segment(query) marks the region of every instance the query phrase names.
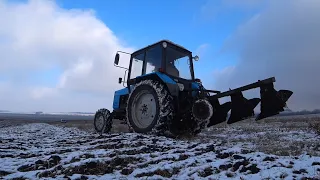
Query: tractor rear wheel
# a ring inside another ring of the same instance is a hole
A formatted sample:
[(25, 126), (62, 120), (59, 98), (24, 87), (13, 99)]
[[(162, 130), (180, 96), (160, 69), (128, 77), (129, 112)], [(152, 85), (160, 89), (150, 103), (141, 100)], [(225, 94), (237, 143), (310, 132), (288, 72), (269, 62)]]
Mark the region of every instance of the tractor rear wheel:
[(102, 108), (103, 109), (99, 109), (95, 114), (94, 119), (94, 126), (96, 131), (101, 134), (103, 133), (107, 133), (111, 131), (112, 125), (112, 119), (110, 111), (108, 109)]
[(154, 133), (159, 135), (163, 135), (168, 128), (168, 119), (173, 110), (172, 107), (172, 97), (163, 84), (157, 81), (149, 80), (145, 80), (137, 83), (129, 96), (127, 106), (127, 119), (129, 128), (138, 133)]

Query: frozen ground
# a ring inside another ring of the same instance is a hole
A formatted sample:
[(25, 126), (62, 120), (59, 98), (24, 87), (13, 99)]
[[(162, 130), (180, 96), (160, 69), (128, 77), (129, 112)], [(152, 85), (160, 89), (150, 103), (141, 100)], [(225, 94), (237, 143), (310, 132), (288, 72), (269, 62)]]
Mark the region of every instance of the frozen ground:
[(177, 140), (131, 133), (115, 133), (101, 137), (90, 131), (84, 131), (77, 128), (64, 125), (41, 123), (33, 123), (0, 128), (0, 179), (115, 179), (242, 179), (320, 179), (320, 137), (313, 131), (309, 129), (309, 123), (318, 121), (319, 117), (315, 118), (293, 117), (282, 121), (277, 118), (270, 119), (259, 123), (246, 121), (229, 126), (223, 124), (204, 132), (195, 138), (184, 138)]

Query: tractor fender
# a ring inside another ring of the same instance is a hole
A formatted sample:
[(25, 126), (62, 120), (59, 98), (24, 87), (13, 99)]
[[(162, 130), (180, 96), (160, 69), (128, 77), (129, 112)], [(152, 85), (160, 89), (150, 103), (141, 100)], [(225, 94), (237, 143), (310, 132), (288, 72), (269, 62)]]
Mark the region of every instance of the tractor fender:
[(179, 91), (179, 87), (176, 81), (170, 77), (165, 74), (164, 74), (160, 72), (155, 72), (151, 73), (136, 77), (135, 82), (136, 83), (138, 83), (143, 80), (149, 80), (147, 79), (154, 80), (161, 82), (165, 85), (172, 96), (178, 96)]

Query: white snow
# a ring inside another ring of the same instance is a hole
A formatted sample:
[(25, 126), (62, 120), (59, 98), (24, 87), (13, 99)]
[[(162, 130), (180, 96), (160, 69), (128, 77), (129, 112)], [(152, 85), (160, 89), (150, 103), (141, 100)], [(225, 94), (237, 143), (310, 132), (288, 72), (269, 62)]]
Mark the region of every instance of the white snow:
[[(272, 131), (266, 127), (264, 132), (256, 132), (244, 131), (239, 128), (229, 127), (222, 129), (223, 133), (216, 134), (211, 132), (218, 129), (213, 128), (207, 132), (203, 132), (200, 137), (188, 140), (175, 140), (163, 137), (133, 133), (108, 134), (101, 137), (97, 134), (90, 133), (73, 128), (59, 127), (43, 123), (39, 123), (5, 128), (0, 128), (0, 178), (7, 179), (22, 177), (32, 179), (63, 179), (66, 175), (71, 179), (76, 179), (85, 176), (89, 179), (147, 179), (198, 179), (274, 179), (300, 179), (304, 177), (320, 179), (320, 156), (309, 156), (306, 152), (293, 156), (282, 156), (255, 151), (257, 145), (256, 140), (276, 131), (284, 142), (298, 140), (319, 142), (319, 138), (311, 132), (293, 131), (282, 132), (276, 129)], [(61, 157), (60, 161), (54, 162), (50, 159)], [(28, 164), (30, 169), (20, 167)], [(228, 142), (222, 143), (226, 138)]]

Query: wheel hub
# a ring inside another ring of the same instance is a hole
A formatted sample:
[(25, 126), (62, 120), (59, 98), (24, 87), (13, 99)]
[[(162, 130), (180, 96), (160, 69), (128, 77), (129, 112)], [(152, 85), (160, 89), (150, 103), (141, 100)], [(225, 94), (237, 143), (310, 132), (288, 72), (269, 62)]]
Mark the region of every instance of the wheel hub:
[(96, 123), (96, 127), (102, 131), (102, 129), (104, 125), (104, 119), (102, 115), (101, 115), (97, 118)]
[(156, 103), (153, 95), (150, 93), (146, 91), (143, 91), (138, 93), (133, 102), (132, 107), (133, 111), (132, 112), (132, 118), (136, 126), (137, 126), (140, 128), (145, 128), (149, 126), (153, 121), (154, 117), (155, 119), (156, 111)]
[(148, 106), (145, 104), (143, 104), (140, 110), (143, 115), (145, 115), (146, 114), (148, 110)]

